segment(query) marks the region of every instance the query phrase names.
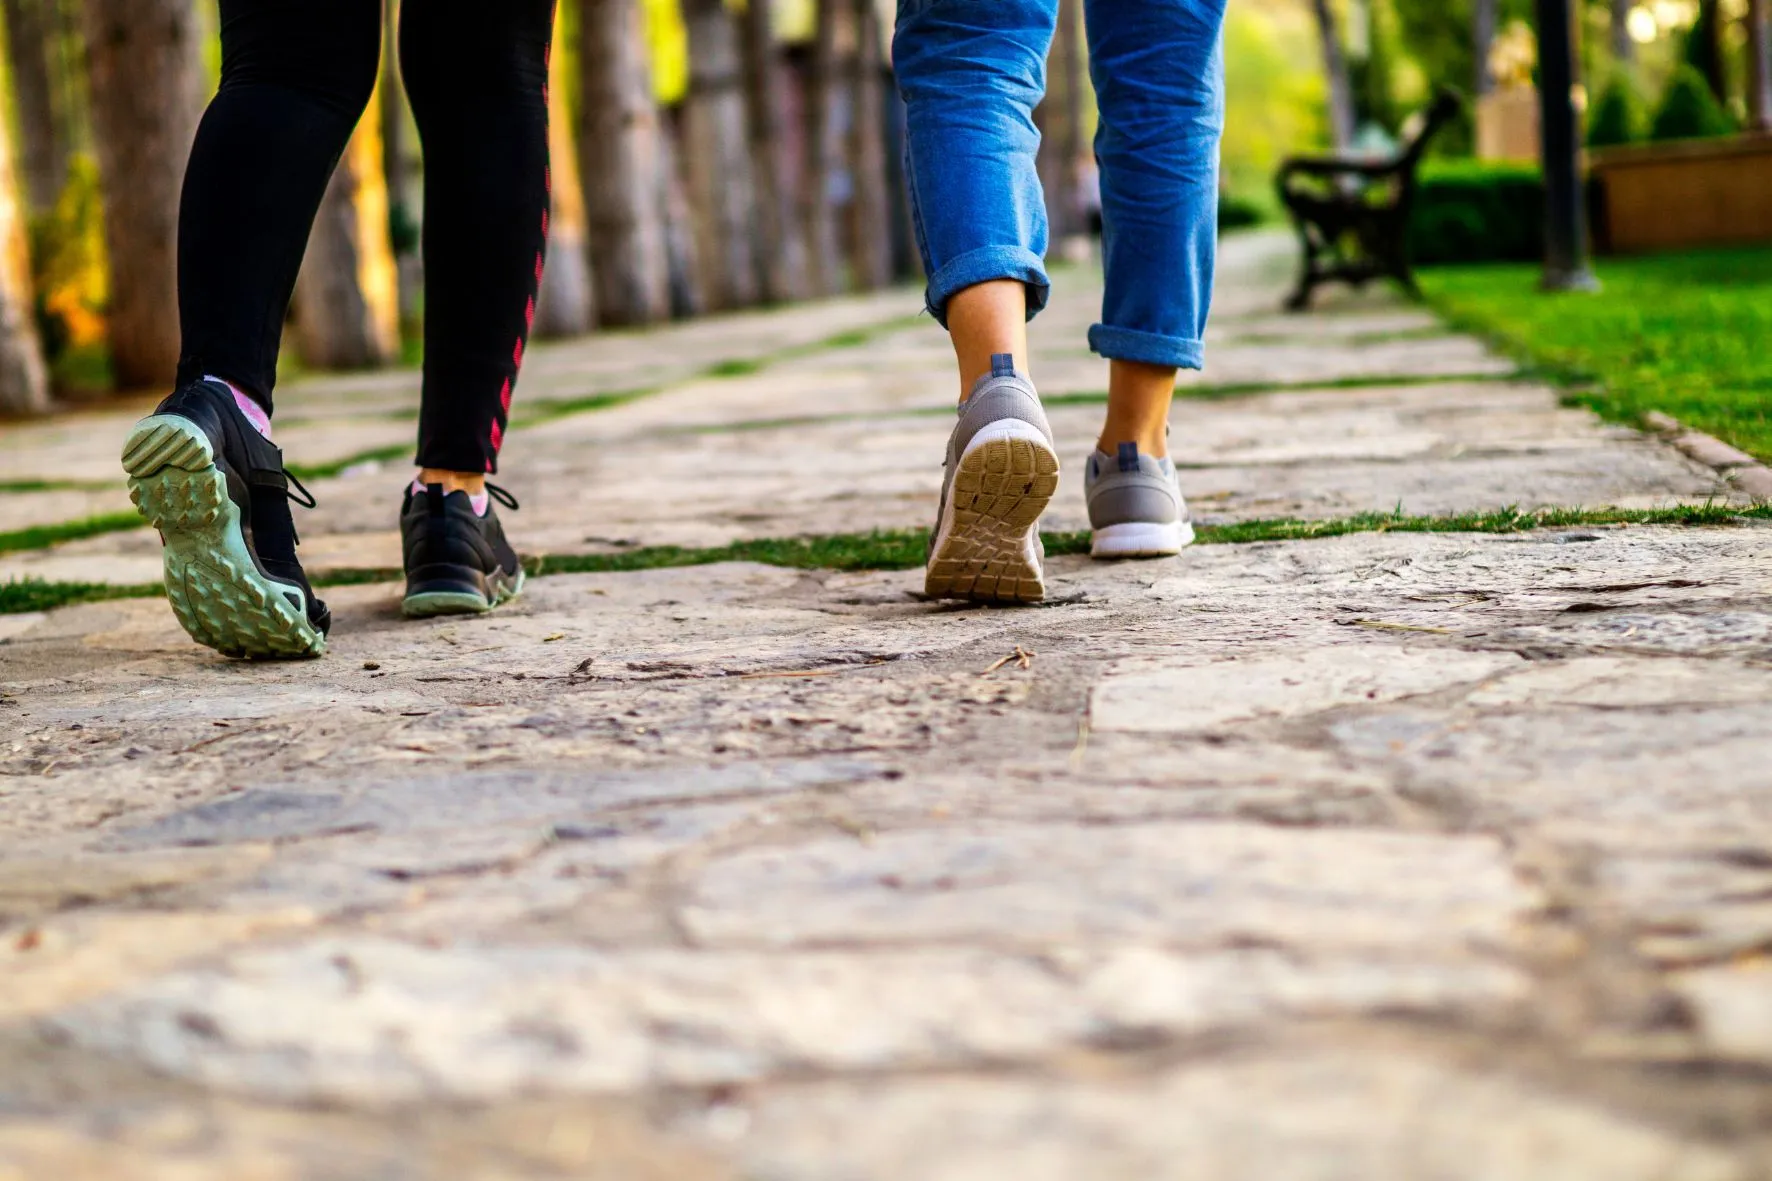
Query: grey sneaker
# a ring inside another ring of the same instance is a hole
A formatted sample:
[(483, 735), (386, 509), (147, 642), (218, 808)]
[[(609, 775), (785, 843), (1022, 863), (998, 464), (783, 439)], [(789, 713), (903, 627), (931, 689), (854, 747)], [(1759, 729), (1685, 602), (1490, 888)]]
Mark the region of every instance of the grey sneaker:
[(1115, 457), (1096, 450), (1089, 459), (1085, 477), (1086, 502), (1093, 531), (1092, 556), (1096, 558), (1122, 558), (1172, 556), (1194, 541), (1194, 533), (1172, 462), (1140, 454), (1136, 443), (1122, 443)]
[(1057, 487), (1059, 463), (1048, 423), (1032, 383), (1016, 371), (1012, 355), (993, 356), (993, 372), (980, 380), (963, 406), (947, 450), (941, 507), (927, 557), (926, 595), (999, 603), (1032, 603), (1044, 599), (1043, 550), (1036, 524)]

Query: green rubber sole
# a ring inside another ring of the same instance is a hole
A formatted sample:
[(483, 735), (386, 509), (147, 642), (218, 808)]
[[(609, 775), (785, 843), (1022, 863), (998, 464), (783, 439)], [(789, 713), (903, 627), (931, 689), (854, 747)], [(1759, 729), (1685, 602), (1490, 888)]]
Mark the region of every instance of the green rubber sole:
[(167, 597), (181, 625), (194, 640), (227, 656), (257, 659), (295, 659), (317, 657), (325, 651), (326, 637), (309, 622), (301, 588), (268, 579), (259, 571), (245, 544), (239, 510), (228, 496), (225, 476), (218, 468), (207, 436), (193, 423), (179, 416), (159, 415), (139, 421), (126, 440), (122, 456), (132, 500), (144, 518), (161, 533)]
[(507, 588), (502, 585), (495, 586), (493, 597), (489, 599), (474, 592), (423, 592), (407, 595), (402, 601), (402, 613), (410, 619), (457, 615), (479, 615), (486, 614), (513, 600), (521, 593), (526, 581), (526, 573), (519, 568), (513, 584)]

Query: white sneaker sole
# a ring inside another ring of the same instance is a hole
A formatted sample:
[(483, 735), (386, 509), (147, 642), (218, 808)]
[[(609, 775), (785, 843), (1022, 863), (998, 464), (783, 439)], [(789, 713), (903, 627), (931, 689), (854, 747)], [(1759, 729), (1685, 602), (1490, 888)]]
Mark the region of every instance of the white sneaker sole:
[(1059, 458), (1036, 426), (1011, 418), (985, 427), (970, 441), (959, 463), (937, 531), (926, 573), (925, 593), (931, 598), (949, 598), (991, 603), (1035, 603), (1044, 600), (1043, 555), (1037, 524), (1058, 485)]
[(1091, 556), (1098, 559), (1108, 559), (1175, 556), (1196, 540), (1191, 523), (1183, 521), (1164, 524), (1137, 522), (1104, 527), (1093, 532)]

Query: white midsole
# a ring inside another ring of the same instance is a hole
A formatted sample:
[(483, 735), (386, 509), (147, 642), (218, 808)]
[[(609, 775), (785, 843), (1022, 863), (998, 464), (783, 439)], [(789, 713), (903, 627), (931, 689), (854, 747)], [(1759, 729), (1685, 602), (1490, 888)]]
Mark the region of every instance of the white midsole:
[(1093, 532), (1091, 554), (1095, 557), (1167, 556), (1177, 554), (1194, 541), (1194, 530), (1189, 522), (1179, 521), (1167, 523), (1135, 522), (1103, 527)]

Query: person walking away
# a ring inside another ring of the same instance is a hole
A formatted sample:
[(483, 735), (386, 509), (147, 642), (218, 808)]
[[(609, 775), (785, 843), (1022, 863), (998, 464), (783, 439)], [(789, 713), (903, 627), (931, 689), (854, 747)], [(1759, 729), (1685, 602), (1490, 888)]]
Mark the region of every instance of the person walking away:
[[(178, 253), (182, 356), (174, 392), (129, 433), (122, 453), (134, 502), (162, 535), (167, 595), (180, 622), (195, 640), (232, 657), (315, 657), (323, 652), (332, 620), (300, 566), (290, 502), (314, 503), (286, 470), (270, 430), (279, 343), (305, 246), (329, 179), (374, 91), (381, 57), (382, 0), (219, 0), (223, 75), (191, 150), (181, 205)], [(519, 593), (524, 576), (491, 502), (517, 503), (491, 483), (534, 313), (545, 254), (549, 203), (547, 83), (555, 0), (405, 0), (399, 35), (401, 68), (424, 150), (426, 324), (416, 479), (403, 489), (400, 514), (407, 584), (403, 607), (412, 616), (488, 611)]]
[[(925, 574), (929, 596), (1001, 603), (1039, 602), (1046, 592), (1037, 522), (1057, 487), (1059, 462), (1028, 364), (1028, 323), (1048, 301), (1050, 284), (1043, 262), (1049, 232), (1035, 161), (1039, 138), (1031, 114), (1044, 94), (1044, 70), (1060, 0), (899, 0), (893, 63), (907, 111), (907, 180), (926, 273), (928, 310), (950, 333), (960, 371), (959, 419), (948, 445), (943, 491)], [(1223, 127), (1222, 0), (1084, 0), (1091, 70), (1101, 118), (1094, 148), (1099, 162), (1106, 290), (1101, 319), (1089, 332), (1090, 348), (1110, 361), (1106, 420), (1084, 471), (1095, 558), (1171, 556), (1191, 542), (1193, 533), (1167, 449), (1167, 422), (1178, 369), (1201, 368), (1216, 246), (1219, 145)]]

